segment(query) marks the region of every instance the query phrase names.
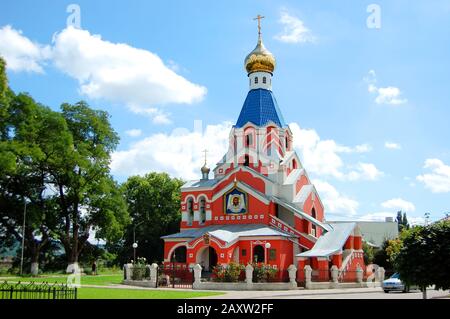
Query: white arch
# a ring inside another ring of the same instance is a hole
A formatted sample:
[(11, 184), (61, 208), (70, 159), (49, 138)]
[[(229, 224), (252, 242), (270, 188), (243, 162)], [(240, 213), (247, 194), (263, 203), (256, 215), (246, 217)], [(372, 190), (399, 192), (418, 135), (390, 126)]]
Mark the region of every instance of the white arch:
[[(185, 246), (186, 248), (186, 254), (189, 254), (187, 253), (188, 247), (187, 242), (181, 242), (173, 246), (170, 250), (166, 259), (168, 259), (165, 261), (170, 261), (170, 258), (176, 248), (177, 249), (178, 247)], [(186, 256), (186, 260), (187, 258), (189, 256)]]
[(194, 204), (196, 201), (194, 200), (196, 200), (195, 196), (191, 194), (190, 194), (188, 195), (187, 195), (185, 199), (182, 203), (185, 204), (187, 204), (189, 199), (192, 198)]
[[(200, 193), (199, 196), (198, 194), (196, 199), (198, 203), (200, 202), (200, 198), (203, 197), (205, 198), (205, 203), (209, 201), (210, 201), (208, 197), (205, 193)], [(190, 194), (189, 196), (191, 196)]]

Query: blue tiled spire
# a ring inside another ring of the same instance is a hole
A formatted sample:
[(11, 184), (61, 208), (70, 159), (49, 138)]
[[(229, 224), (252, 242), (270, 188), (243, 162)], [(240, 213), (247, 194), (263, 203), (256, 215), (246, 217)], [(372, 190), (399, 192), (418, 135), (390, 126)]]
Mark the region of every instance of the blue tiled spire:
[(239, 128), (244, 126), (246, 123), (250, 122), (260, 127), (265, 125), (271, 121), (280, 127), (285, 127), (286, 125), (277, 104), (275, 97), (271, 91), (266, 89), (254, 89), (249, 91), (236, 124), (235, 127)]

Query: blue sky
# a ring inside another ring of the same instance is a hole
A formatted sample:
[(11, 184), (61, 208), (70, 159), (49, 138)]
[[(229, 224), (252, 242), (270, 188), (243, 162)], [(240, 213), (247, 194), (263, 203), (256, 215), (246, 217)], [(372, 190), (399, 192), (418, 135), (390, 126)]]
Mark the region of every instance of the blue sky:
[[(262, 29), (264, 44), (276, 56), (277, 64), (273, 80), (273, 89), (284, 117), (295, 134), (295, 145), (306, 169), (316, 185), (326, 206), (328, 219), (379, 219), (395, 214), (398, 209), (405, 209), (412, 221), (423, 222), (424, 213), (429, 212), (433, 221), (450, 211), (450, 131), (449, 125), (450, 77), (450, 1), (444, 1), (277, 1), (51, 1), (17, 1), (4, 2), (0, 14), (0, 54), (6, 57), (10, 84), (14, 91), (27, 91), (40, 102), (58, 110), (60, 103), (86, 100), (92, 107), (108, 110), (112, 124), (122, 139), (111, 165), (113, 174), (120, 181), (133, 174), (157, 170), (188, 179), (198, 177), (204, 147), (209, 148), (209, 162), (215, 162), (225, 153), (230, 126), (237, 118), (248, 90), (248, 82), (242, 60), (256, 45), (257, 29), (253, 16), (263, 14)], [(69, 4), (77, 4), (80, 9), (80, 29), (67, 28), (67, 18), (72, 14), (66, 11)], [(375, 13), (366, 10), (371, 3), (379, 7), (380, 28), (368, 28), (367, 19)]]

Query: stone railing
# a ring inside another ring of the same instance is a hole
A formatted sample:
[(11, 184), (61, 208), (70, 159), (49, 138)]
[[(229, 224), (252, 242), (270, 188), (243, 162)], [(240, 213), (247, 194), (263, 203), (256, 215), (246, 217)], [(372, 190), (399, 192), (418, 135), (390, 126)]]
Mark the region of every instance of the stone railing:
[(124, 277), (123, 284), (128, 285), (147, 287), (156, 288), (157, 286), (158, 266), (155, 262), (151, 265), (146, 265), (146, 268), (149, 268), (150, 277), (148, 278), (144, 278), (141, 280), (133, 280), (133, 264), (125, 264), (124, 267)]
[(296, 278), (297, 269), (294, 265), (290, 265), (287, 270), (289, 278), (289, 282), (265, 282), (257, 283), (253, 282), (253, 273), (254, 269), (252, 265), (248, 264), (245, 268), (245, 282), (203, 282), (201, 279), (202, 268), (200, 264), (196, 264), (193, 269), (194, 271), (194, 278), (193, 289), (210, 290), (284, 290), (297, 289), (297, 285)]
[(355, 287), (372, 287), (379, 286), (384, 279), (385, 271), (383, 267), (378, 268), (375, 273), (375, 284), (369, 281), (365, 282), (363, 281), (364, 277), (364, 272), (362, 268), (358, 265), (356, 271), (355, 282), (339, 283), (340, 271), (337, 266), (333, 265), (330, 270), (330, 276), (331, 280), (327, 281), (315, 282), (312, 275), (313, 269), (308, 265), (304, 266), (305, 288), (308, 289), (322, 289), (337, 288), (354, 286)]

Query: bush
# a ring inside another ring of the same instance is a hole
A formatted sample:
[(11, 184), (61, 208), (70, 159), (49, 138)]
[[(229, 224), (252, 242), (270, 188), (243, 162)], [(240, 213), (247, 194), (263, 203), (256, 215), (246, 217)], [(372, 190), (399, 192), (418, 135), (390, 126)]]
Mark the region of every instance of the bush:
[(213, 268), (213, 273), (216, 281), (225, 282), (238, 282), (242, 271), (246, 268), (244, 265), (232, 262), (225, 266), (219, 264)]
[(253, 263), (252, 265), (254, 269), (253, 274), (253, 282), (265, 282), (270, 281), (274, 279), (278, 273), (278, 269), (273, 267), (269, 265)]
[[(147, 275), (147, 271), (146, 258), (142, 257), (139, 257), (133, 265), (132, 272), (132, 280), (143, 280)], [(148, 273), (148, 277), (150, 275), (149, 271)]]

